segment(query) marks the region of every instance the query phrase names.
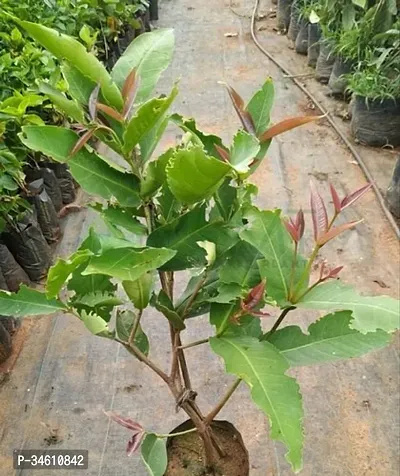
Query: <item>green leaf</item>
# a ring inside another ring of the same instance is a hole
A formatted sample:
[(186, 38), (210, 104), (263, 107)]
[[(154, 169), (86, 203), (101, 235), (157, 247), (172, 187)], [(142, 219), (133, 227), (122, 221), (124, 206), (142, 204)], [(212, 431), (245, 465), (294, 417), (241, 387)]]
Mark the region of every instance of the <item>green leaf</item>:
[(168, 461), (167, 460), (167, 456), (166, 443), (164, 439), (157, 438), (156, 434), (147, 433), (141, 445), (141, 453), (142, 459), (148, 471), (151, 476), (163, 476), (167, 468)]
[(121, 93), (117, 86), (112, 80), (104, 65), (92, 54), (87, 52), (86, 48), (78, 41), (55, 30), (42, 25), (24, 21), (14, 18), (17, 23), (27, 31), (29, 35), (52, 53), (56, 57), (60, 60), (66, 60), (71, 64), (79, 71), (97, 84), (100, 84), (102, 93), (107, 102), (119, 110), (123, 104)]
[(217, 335), (220, 336), (227, 330), (231, 323), (231, 319), (234, 314), (239, 310), (240, 306), (238, 300), (236, 300), (232, 303), (212, 303), (210, 309), (210, 321), (211, 325), (215, 326)]
[(207, 270), (201, 274), (192, 277), (189, 281), (185, 290), (177, 301), (176, 308), (179, 315), (183, 314), (189, 301), (193, 293), (198, 286), (200, 280), (203, 284), (201, 288), (192, 304), (189, 312), (187, 312), (187, 317), (194, 317), (200, 315), (208, 314), (210, 307), (210, 300), (214, 297), (217, 292), (218, 283), (219, 283), (216, 271), (211, 271)]
[(245, 292), (239, 284), (233, 283), (221, 283), (218, 287), (218, 293), (215, 297), (211, 297), (207, 300), (211, 303), (216, 303), (227, 304), (231, 303), (241, 297), (244, 297)]
[(351, 3), (346, 3), (343, 7), (342, 16), (343, 28), (345, 31), (350, 30), (352, 29), (355, 23), (355, 12), (356, 14), (354, 7)]
[(122, 285), (126, 293), (133, 304), (137, 309), (142, 310), (147, 307), (150, 299), (154, 284), (154, 274), (151, 272), (147, 272), (134, 281), (123, 281)]
[(94, 335), (101, 336), (99, 337), (113, 338), (113, 336), (109, 329), (107, 322), (98, 315), (94, 313), (88, 313), (83, 310), (80, 315), (82, 321), (87, 329)]
[(45, 293), (29, 288), (24, 285), (22, 285), (17, 293), (11, 293), (4, 291), (0, 291), (0, 315), (6, 316), (21, 317), (31, 316), (54, 313), (67, 308), (61, 301), (54, 299), (48, 299)]
[[(294, 255), (294, 247), (289, 235), (282, 222), (280, 214), (280, 210), (270, 211), (261, 211), (253, 207), (244, 216), (250, 221), (245, 230), (240, 233), (241, 238), (255, 247), (263, 255), (265, 259), (259, 262), (260, 272), (261, 277), (267, 279), (267, 286), (266, 290), (269, 297), (277, 301), (280, 306), (287, 304), (289, 296), (289, 291)], [(304, 270), (307, 262), (300, 256), (298, 256), (294, 282), (296, 283)]]
[(178, 213), (181, 208), (181, 204), (177, 200), (168, 187), (167, 182), (162, 186), (161, 193), (157, 196), (157, 200), (159, 204), (159, 209), (161, 217), (162, 218), (161, 223), (168, 223), (177, 217)]
[(84, 275), (97, 274), (104, 274), (126, 281), (134, 281), (139, 278), (142, 274), (160, 267), (175, 255), (177, 251), (163, 248), (119, 248), (117, 249), (110, 249), (104, 252), (99, 256), (95, 256), (90, 259), (88, 266), (82, 274)]
[(270, 123), (270, 115), (274, 99), (274, 87), (272, 78), (268, 78), (261, 89), (255, 93), (246, 108), (253, 120), (256, 130), (256, 134), (258, 137), (267, 130)]
[(143, 136), (140, 142), (140, 152), (141, 160), (145, 163), (150, 159), (159, 142), (167, 127), (169, 122), (169, 117), (167, 114), (162, 117), (150, 131)]
[(248, 243), (244, 241), (239, 241), (229, 252), (219, 271), (219, 276), (222, 283), (236, 283), (243, 288), (252, 288), (261, 282), (262, 278), (261, 279), (258, 263), (263, 257), (263, 256), (258, 250)]
[(51, 126), (27, 126), (22, 128), (23, 132), (20, 136), (21, 141), (29, 148), (43, 153), (62, 163), (67, 161), (72, 175), (82, 187), (90, 194), (97, 195), (107, 200), (116, 199), (123, 206), (134, 207), (140, 205), (139, 192), (139, 180), (134, 175), (121, 172), (112, 166), (98, 155), (84, 147), (70, 158), (70, 154), (79, 137), (75, 132), (61, 127)]
[(186, 326), (185, 325), (182, 319), (177, 312), (176, 312), (170, 299), (164, 291), (161, 289), (157, 297), (154, 294), (150, 303), (169, 320), (174, 328), (178, 330), (184, 330)]
[(151, 94), (159, 79), (161, 74), (168, 66), (171, 60), (174, 47), (174, 35), (172, 29), (159, 29), (152, 32), (142, 34), (136, 38), (128, 47), (113, 68), (111, 75), (116, 84), (121, 88), (130, 72), (135, 68), (137, 74), (141, 80), (136, 97), (136, 103), (140, 103), (146, 101)]
[[(128, 343), (130, 334), (132, 330), (133, 326), (136, 321), (137, 317), (132, 311), (123, 311), (117, 312), (116, 321), (116, 331), (118, 338)], [(148, 355), (149, 351), (149, 343), (148, 339), (146, 335), (139, 324), (139, 326), (137, 329), (133, 343), (140, 351), (146, 355)], [(124, 347), (131, 353), (132, 353), (128, 346)]]
[(225, 360), (226, 371), (244, 380), (250, 386), (252, 399), (259, 408), (269, 417), (270, 423), (271, 438), (283, 442), (289, 450), (286, 457), (295, 472), (300, 470), (302, 466), (302, 458), (303, 436), (302, 422), (303, 418), (302, 401), (297, 382), (292, 378), (285, 375), (289, 367), (288, 363), (273, 345), (265, 341), (261, 342), (256, 338), (248, 337), (214, 337), (210, 339), (211, 349)]
[(157, 159), (149, 163), (146, 169), (146, 173), (144, 177), (141, 181), (140, 188), (140, 195), (145, 198), (151, 196), (165, 183), (166, 179), (166, 168), (169, 161), (175, 152), (174, 148), (169, 149)]
[(308, 334), (303, 334), (299, 326), (288, 326), (275, 332), (268, 339), (289, 362), (292, 367), (316, 364), (361, 356), (375, 349), (382, 348), (389, 344), (391, 336), (385, 332), (379, 331), (373, 333), (363, 334), (350, 327), (352, 318), (351, 311), (341, 311), (324, 316), (308, 328)]
[(76, 269), (82, 264), (88, 261), (90, 255), (92, 255), (92, 252), (88, 250), (79, 250), (73, 254), (66, 260), (59, 258), (53, 266), (49, 270), (46, 283), (46, 293), (48, 298), (56, 297), (60, 292), (63, 286), (68, 280)]
[(231, 179), (227, 178), (222, 184), (214, 194), (214, 200), (216, 205), (214, 209), (216, 214), (217, 210), (220, 217), (221, 216), (225, 222), (230, 220), (237, 209), (239, 205), (237, 199), (237, 188), (230, 185)]
[[(137, 219), (133, 214), (131, 208), (121, 208), (123, 207), (109, 205), (106, 209), (101, 204), (97, 204), (91, 208), (95, 209), (100, 214), (105, 222), (113, 227), (121, 228), (135, 235), (145, 235), (147, 231), (146, 227), (141, 223)], [(122, 234), (121, 239), (125, 236)]]
[(74, 296), (69, 303), (81, 314), (84, 310), (88, 314), (96, 314), (107, 322), (110, 321), (112, 312), (115, 306), (123, 304), (123, 301), (115, 296), (113, 292), (105, 291), (97, 291), (83, 295)]
[(296, 307), (310, 309), (341, 310), (351, 310), (353, 317), (350, 327), (363, 333), (374, 332), (379, 329), (383, 330), (387, 332), (392, 332), (400, 327), (400, 305), (398, 300), (385, 296), (368, 297), (359, 295), (352, 287), (335, 280), (318, 285), (305, 295), (296, 303)]
[(68, 91), (69, 95), (81, 104), (86, 106), (88, 105), (90, 96), (93, 90), (96, 86), (96, 82), (91, 80), (77, 69), (67, 62), (63, 62), (61, 66), (61, 70), (64, 78), (68, 85)]
[(352, 3), (355, 5), (360, 7), (364, 9), (366, 7), (367, 1), (368, 0), (352, 0)]
[(204, 249), (197, 244), (201, 241), (208, 241), (216, 244), (216, 257), (222, 255), (236, 243), (237, 239), (237, 234), (226, 226), (223, 222), (206, 222), (206, 205), (203, 206), (197, 207), (167, 224), (155, 230), (149, 237), (147, 242), (148, 246), (165, 247), (177, 251), (176, 256), (169, 262), (164, 265), (162, 269), (167, 270), (180, 270), (195, 267), (206, 265), (206, 253)]
[(203, 132), (198, 129), (195, 120), (191, 118), (185, 118), (178, 114), (174, 114), (170, 116), (171, 122), (175, 123), (179, 127), (185, 132), (191, 134), (193, 143), (198, 145), (202, 145), (207, 155), (219, 158), (220, 157), (215, 146), (217, 145), (224, 148), (221, 138), (212, 134), (208, 134)]
[(189, 149), (182, 150), (178, 150), (171, 159), (167, 168), (167, 178), (169, 187), (171, 191), (178, 200), (187, 204), (193, 204), (209, 197), (217, 190), (220, 185), (222, 180), (231, 170), (229, 165), (212, 157), (208, 157), (200, 146), (196, 146)]
[(39, 88), (40, 92), (48, 96), (52, 103), (56, 105), (58, 109), (67, 115), (67, 117), (73, 118), (76, 121), (81, 124), (85, 122), (85, 116), (83, 110), (77, 101), (68, 99), (65, 95), (55, 88), (48, 83), (43, 82), (39, 84)]
[(230, 162), (233, 168), (240, 174), (246, 174), (249, 170), (249, 166), (257, 156), (260, 150), (260, 145), (258, 139), (250, 134), (249, 134), (243, 130), (239, 130), (234, 137), (232, 146), (230, 152)]
[(123, 140), (124, 141), (123, 148), (124, 153), (128, 155), (136, 145), (140, 143), (145, 137), (164, 117), (175, 98), (178, 93), (177, 87), (174, 87), (169, 97), (155, 98), (151, 99), (140, 107), (135, 114), (130, 120), (125, 129)]

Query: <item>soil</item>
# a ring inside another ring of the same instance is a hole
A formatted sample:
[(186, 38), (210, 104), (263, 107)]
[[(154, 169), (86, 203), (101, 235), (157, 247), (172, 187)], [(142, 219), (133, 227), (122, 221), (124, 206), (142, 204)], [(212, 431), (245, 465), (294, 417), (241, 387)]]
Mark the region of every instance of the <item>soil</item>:
[[(206, 470), (202, 441), (198, 433), (196, 432), (169, 439), (167, 444), (168, 458), (168, 467), (165, 476), (200, 476), (208, 474)], [(219, 460), (215, 474), (223, 476), (249, 476), (249, 461), (248, 454), (240, 434), (233, 425), (226, 421), (217, 421), (212, 424), (213, 431), (218, 439), (220, 445), (227, 455), (222, 459)], [(174, 432), (186, 431), (194, 426), (191, 422), (187, 421), (175, 429)]]

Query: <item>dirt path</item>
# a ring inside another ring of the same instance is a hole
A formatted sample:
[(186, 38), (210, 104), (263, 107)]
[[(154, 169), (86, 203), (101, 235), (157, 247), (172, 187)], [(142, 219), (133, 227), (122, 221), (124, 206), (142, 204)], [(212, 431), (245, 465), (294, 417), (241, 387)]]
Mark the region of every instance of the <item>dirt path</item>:
[[(13, 475), (11, 457), (13, 448), (44, 448), (52, 434), (58, 439), (57, 448), (87, 448), (90, 454), (90, 469), (83, 474), (90, 476), (143, 476), (147, 474), (141, 465), (136, 466), (137, 456), (128, 461), (124, 453), (129, 433), (115, 424), (110, 425), (102, 410), (110, 409), (138, 420), (148, 428), (164, 433), (182, 421), (183, 415), (174, 413), (172, 400), (162, 394), (163, 385), (115, 344), (91, 337), (72, 317), (60, 316), (51, 320), (43, 318), (35, 322), (10, 379), (0, 387), (0, 476)], [(304, 476), (397, 476), (399, 471), (397, 452), (399, 430), (398, 371), (400, 366), (396, 344), (387, 349), (358, 360), (296, 370), (305, 401), (306, 427)], [(176, 32), (176, 57), (159, 89), (165, 91), (176, 77), (181, 76), (180, 98), (175, 108), (187, 115), (194, 115), (205, 130), (220, 134), (228, 141), (239, 124), (225, 92), (217, 82), (226, 79), (246, 98), (270, 74), (275, 81), (276, 95), (273, 120), (304, 113), (307, 102), (301, 92), (272, 64), (260, 54), (248, 36), (248, 19), (239, 19), (230, 12), (227, 0), (164, 0), (161, 5), (159, 26), (174, 27)], [(302, 205), (307, 211), (309, 179), (314, 178), (326, 198), (328, 181), (332, 181), (342, 194), (360, 186), (366, 181), (352, 158), (328, 126), (321, 124), (302, 128), (282, 136), (274, 144), (254, 179), (260, 190), (259, 204), (265, 207), (280, 207), (290, 213)], [(331, 264), (346, 264), (342, 277), (366, 293), (385, 293), (396, 296), (398, 290), (399, 248), (393, 233), (384, 219), (375, 197), (371, 194), (346, 214), (349, 220), (365, 217), (364, 223), (328, 248), (324, 254)], [(247, 390), (243, 385), (220, 416), (237, 424), (248, 447), (252, 464), (251, 476), (291, 475), (290, 469), (284, 459), (285, 448), (268, 440), (268, 427), (265, 417), (249, 402)], [(222, 365), (204, 345), (188, 352), (190, 368), (202, 370), (202, 375), (194, 375), (193, 384), (200, 394), (199, 405), (206, 409), (222, 394), (232, 378), (221, 376)], [(143, 326), (151, 338), (153, 358), (159, 362), (166, 362), (159, 345), (168, 334), (164, 321), (150, 311)], [(206, 318), (191, 321), (191, 327), (183, 336), (185, 342), (209, 336), (209, 329)], [(70, 227), (69, 246), (74, 245), (86, 231), (93, 218), (88, 213), (79, 237), (77, 227)], [(306, 324), (313, 317), (295, 312), (291, 320)], [(244, 12), (251, 11), (251, 0), (235, 3)], [(259, 39), (271, 42), (271, 32), (262, 31)], [(172, 142), (178, 132), (171, 130), (165, 142)], [(281, 46), (276, 52), (285, 57), (287, 50)], [(239, 33), (237, 37), (228, 38), (223, 35), (229, 32)], [(40, 476), (52, 473), (41, 471)], [(32, 472), (17, 473), (25, 476)]]

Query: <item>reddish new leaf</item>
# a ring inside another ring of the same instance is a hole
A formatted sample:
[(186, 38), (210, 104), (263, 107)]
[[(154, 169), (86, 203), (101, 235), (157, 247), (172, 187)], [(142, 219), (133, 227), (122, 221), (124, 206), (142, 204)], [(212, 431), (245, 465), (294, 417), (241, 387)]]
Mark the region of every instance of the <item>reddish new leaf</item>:
[(304, 214), (302, 209), (300, 209), (297, 214), (295, 223), (297, 231), (298, 231), (298, 240), (301, 241), (299, 240), (303, 237), (305, 229), (305, 223)]
[(271, 315), (271, 314), (267, 312), (257, 311), (253, 311), (253, 310), (249, 313), (253, 316), (258, 317), (270, 317)]
[(322, 246), (339, 235), (340, 234), (345, 231), (355, 227), (357, 225), (363, 221), (364, 220), (360, 220), (358, 221), (350, 222), (330, 229), (329, 231), (319, 236), (317, 240), (317, 245)]
[(144, 432), (138, 432), (140, 433), (133, 434), (132, 438), (128, 442), (126, 451), (128, 456), (132, 456), (133, 453), (137, 450), (140, 445), (145, 434)]
[(70, 153), (70, 157), (74, 156), (77, 152), (79, 152), (95, 133), (96, 129), (93, 128), (86, 131), (78, 140), (72, 149)]
[(297, 243), (300, 241), (304, 233), (305, 228), (305, 224), (304, 215), (303, 211), (300, 209), (295, 218), (290, 218), (288, 221), (284, 220), (285, 227), (291, 236), (293, 240)]
[(342, 210), (348, 207), (365, 194), (372, 186), (372, 184), (367, 184), (354, 192), (348, 195), (342, 200), (341, 204), (341, 208)]
[(224, 83), (227, 89), (232, 102), (235, 109), (241, 121), (244, 128), (248, 133), (255, 134), (255, 127), (251, 116), (249, 112), (245, 110), (244, 102), (240, 95), (230, 86), (228, 84)]
[(230, 162), (230, 156), (229, 152), (217, 144), (214, 144), (214, 146), (222, 160), (228, 163)]
[(262, 134), (259, 138), (260, 142), (263, 143), (271, 139), (276, 136), (293, 129), (308, 123), (313, 122), (320, 119), (325, 116), (301, 116), (299, 117), (289, 118), (282, 121), (274, 125)]
[(311, 207), (315, 239), (319, 244), (318, 240), (320, 236), (326, 233), (328, 228), (328, 218), (326, 208), (323, 200), (315, 186), (313, 182), (310, 183), (311, 191), (311, 198), (310, 203)]
[(250, 291), (244, 300), (244, 305), (245, 309), (250, 310), (254, 309), (260, 302), (262, 299), (264, 295), (266, 281), (264, 278), (264, 280), (260, 282), (260, 283), (250, 290)]
[(284, 224), (287, 230), (291, 236), (293, 240), (293, 241), (298, 242), (298, 235), (297, 230), (291, 219), (288, 221), (289, 220), (284, 220)]
[(328, 275), (329, 278), (336, 278), (340, 272), (344, 267), (345, 266), (340, 266), (331, 270)]
[(125, 120), (128, 117), (132, 109), (137, 92), (139, 88), (140, 82), (140, 77), (136, 74), (136, 70), (134, 68), (126, 79), (122, 91), (122, 95), (124, 99), (123, 116)]
[(330, 184), (330, 188), (335, 211), (338, 215), (342, 209), (341, 203), (340, 199), (336, 190), (332, 184)]
[(108, 411), (103, 412), (110, 418), (117, 423), (126, 428), (136, 432), (140, 432), (144, 431), (143, 427), (138, 423), (129, 418), (122, 417), (114, 412)]
[(122, 115), (119, 112), (112, 108), (108, 106), (101, 103), (97, 103), (97, 110), (99, 110), (103, 112), (109, 116), (115, 119), (120, 122), (122, 122), (124, 119)]
[(97, 107), (98, 98), (100, 90), (100, 84), (98, 84), (93, 90), (91, 94), (90, 95), (88, 104), (89, 114), (92, 121), (96, 120), (96, 115), (97, 110), (96, 105)]

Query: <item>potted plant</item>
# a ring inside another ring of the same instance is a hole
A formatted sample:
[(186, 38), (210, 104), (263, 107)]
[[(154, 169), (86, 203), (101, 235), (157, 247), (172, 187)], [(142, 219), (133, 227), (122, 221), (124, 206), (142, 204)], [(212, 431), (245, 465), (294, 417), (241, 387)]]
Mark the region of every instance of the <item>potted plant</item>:
[(399, 22), (389, 30), (374, 37), (375, 48), (370, 50), (355, 72), (348, 77), (348, 88), (353, 94), (353, 102), (351, 128), (354, 136), (361, 143), (374, 146), (396, 146), (400, 144), (400, 31)]
[[(168, 95), (150, 98), (151, 92), (172, 55), (173, 31), (160, 29), (137, 38), (115, 65), (111, 74), (75, 40), (38, 24), (19, 22), (31, 35), (74, 68), (76, 81), (62, 101), (65, 107), (84, 116), (80, 136), (71, 129), (51, 126), (25, 126), (21, 137), (26, 146), (64, 162), (68, 161), (74, 177), (87, 192), (103, 199), (95, 208), (109, 225), (112, 236), (102, 236), (93, 231), (69, 259), (59, 259), (49, 271), (45, 292), (24, 287), (16, 294), (0, 292), (0, 314), (22, 316), (65, 312), (84, 324), (91, 334), (115, 341), (162, 379), (176, 407), (184, 411), (190, 420), (171, 432), (157, 433), (126, 416), (108, 415), (131, 433), (127, 447), (128, 455), (141, 447), (143, 462), (153, 476), (176, 475), (176, 467), (192, 475), (194, 466), (205, 474), (249, 475), (248, 456), (237, 430), (230, 424), (215, 421), (219, 413), (239, 385), (249, 384), (254, 402), (271, 420), (271, 437), (284, 443), (288, 449), (287, 458), (295, 471), (301, 470), (303, 441), (301, 396), (295, 379), (285, 374), (291, 366), (310, 365), (359, 355), (388, 344), (398, 319), (398, 302), (388, 297), (365, 297), (337, 279), (342, 266), (321, 265), (316, 282), (309, 276), (317, 255), (330, 240), (359, 223), (336, 223), (342, 212), (369, 189), (369, 185), (341, 199), (331, 187), (334, 210), (330, 219), (319, 192), (313, 187), (311, 201), (315, 242), (309, 258), (302, 257), (298, 248), (306, 226), (301, 209), (291, 220), (283, 217), (280, 210), (259, 210), (252, 201), (258, 190), (247, 180), (263, 159), (274, 136), (316, 119), (312, 117), (291, 118), (271, 126), (270, 115), (274, 91), (270, 78), (246, 105), (234, 88), (226, 87), (243, 127), (237, 131), (229, 148), (217, 136), (201, 132), (194, 121), (168, 112), (177, 94), (176, 84)], [(229, 390), (208, 413), (198, 407), (185, 355), (187, 348), (207, 344), (225, 363), (227, 372), (236, 376)], [(172, 338), (164, 346), (172, 355), (169, 370), (152, 359), (149, 340), (142, 329), (148, 306), (154, 307), (164, 317)], [(328, 314), (310, 326), (308, 335), (295, 326), (282, 327), (286, 316), (297, 308), (327, 310)], [(183, 344), (184, 331), (194, 317), (208, 313), (215, 332), (207, 339)], [(154, 151), (169, 121), (184, 130), (183, 141), (154, 158)], [(113, 164), (87, 145), (94, 135), (120, 154), (124, 166)], [(181, 272), (192, 274), (182, 295), (176, 295), (175, 276)], [(184, 448), (187, 439), (200, 450), (199, 459), (187, 459)], [(123, 306), (129, 300), (132, 311)], [(265, 321), (267, 332), (260, 326)]]

